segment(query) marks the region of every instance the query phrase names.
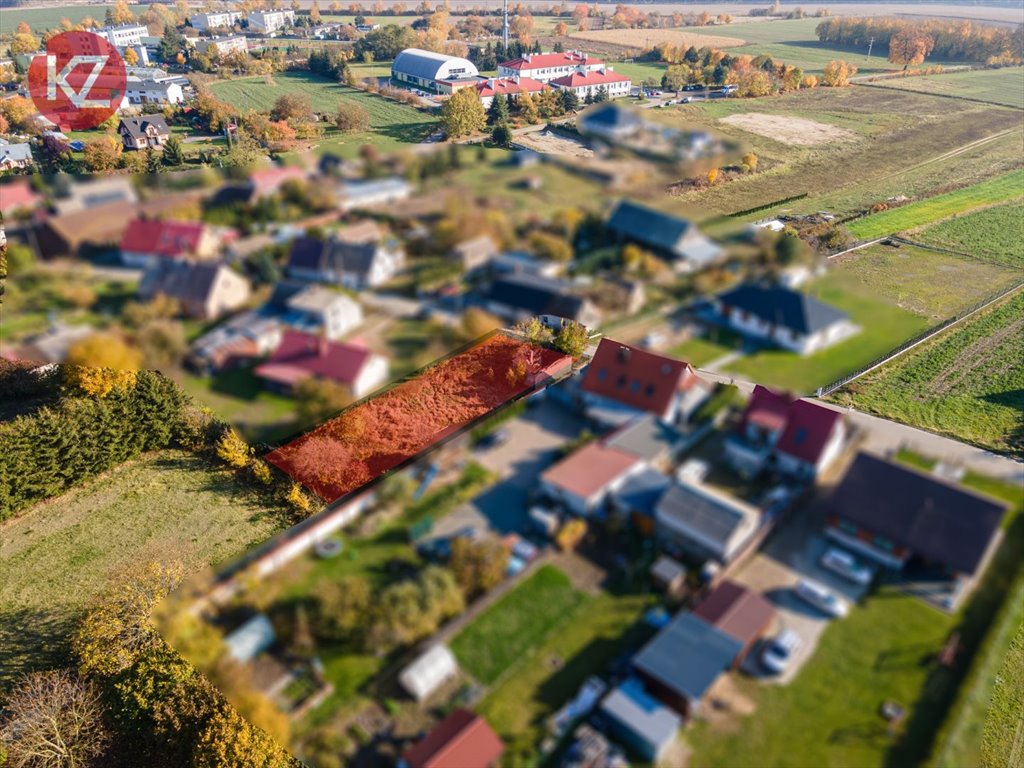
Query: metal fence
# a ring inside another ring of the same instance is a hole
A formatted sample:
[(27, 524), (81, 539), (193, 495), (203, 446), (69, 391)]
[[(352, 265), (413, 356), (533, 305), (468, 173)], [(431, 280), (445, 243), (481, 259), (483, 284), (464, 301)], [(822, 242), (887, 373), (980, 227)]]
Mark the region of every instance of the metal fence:
[(815, 396), (820, 398), (836, 390), (950, 327), (1020, 289), (1024, 286), (1024, 281), (1020, 281), (986, 298), (933, 326), (857, 370), (846, 375), (822, 387), (817, 388)]

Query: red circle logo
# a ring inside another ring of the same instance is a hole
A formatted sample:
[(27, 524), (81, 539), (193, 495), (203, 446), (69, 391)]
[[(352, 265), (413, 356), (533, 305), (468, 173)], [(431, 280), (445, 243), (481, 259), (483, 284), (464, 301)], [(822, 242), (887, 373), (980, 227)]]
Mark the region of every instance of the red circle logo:
[(56, 35), (48, 41), (45, 54), (34, 57), (28, 71), (29, 93), (39, 112), (59, 127), (74, 130), (92, 129), (106, 120), (120, 107), (125, 94), (127, 78), (124, 61), (113, 46), (100, 36), (87, 31), (70, 31)]

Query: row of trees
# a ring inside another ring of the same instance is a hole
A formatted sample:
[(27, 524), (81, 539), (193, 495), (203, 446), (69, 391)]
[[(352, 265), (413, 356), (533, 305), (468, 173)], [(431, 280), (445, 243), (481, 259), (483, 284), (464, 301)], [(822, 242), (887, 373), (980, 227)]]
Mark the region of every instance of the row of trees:
[(876, 46), (889, 46), (889, 60), (905, 66), (920, 63), (930, 53), (943, 59), (985, 63), (991, 66), (1019, 64), (1024, 60), (1024, 26), (1011, 27), (979, 24), (965, 20), (873, 18), (836, 17), (825, 20), (815, 28), (819, 41), (866, 50), (870, 40), (874, 39)]

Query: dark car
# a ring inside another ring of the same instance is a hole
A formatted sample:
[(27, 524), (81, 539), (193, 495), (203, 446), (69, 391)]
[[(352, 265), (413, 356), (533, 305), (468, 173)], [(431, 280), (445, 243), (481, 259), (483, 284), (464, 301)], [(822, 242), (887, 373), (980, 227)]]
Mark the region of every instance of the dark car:
[(507, 428), (500, 428), (481, 437), (476, 445), (477, 450), (489, 450), (500, 446), (507, 442), (511, 436)]

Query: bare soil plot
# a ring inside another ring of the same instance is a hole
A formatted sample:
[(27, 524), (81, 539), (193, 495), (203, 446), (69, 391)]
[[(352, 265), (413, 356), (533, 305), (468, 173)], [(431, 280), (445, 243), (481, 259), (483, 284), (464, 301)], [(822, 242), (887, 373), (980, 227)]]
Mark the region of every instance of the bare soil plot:
[(720, 121), (764, 137), (792, 146), (815, 146), (840, 141), (849, 141), (857, 138), (856, 134), (837, 126), (819, 122), (810, 119), (790, 116), (750, 112), (741, 114), (735, 114), (721, 119)]
[(593, 157), (594, 153), (582, 141), (545, 130), (543, 131), (520, 134), (515, 138), (515, 143), (543, 154), (548, 154), (587, 158)]
[(745, 44), (745, 40), (738, 38), (709, 35), (676, 29), (608, 29), (602, 30), (576, 32), (570, 35), (571, 39), (616, 45), (626, 48), (647, 49), (663, 43), (679, 46), (700, 48), (705, 46), (718, 49), (741, 46)]

